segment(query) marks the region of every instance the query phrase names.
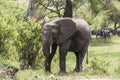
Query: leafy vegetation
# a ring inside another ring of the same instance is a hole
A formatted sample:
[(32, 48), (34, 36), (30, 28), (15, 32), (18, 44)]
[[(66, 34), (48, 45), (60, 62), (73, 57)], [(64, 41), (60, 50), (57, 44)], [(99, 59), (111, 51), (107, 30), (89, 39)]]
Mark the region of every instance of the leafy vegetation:
[[(25, 8), (24, 10), (25, 4), (23, 8), (20, 2), (14, 1), (1, 1), (1, 6), (0, 4), (1, 11), (0, 22), (1, 20), (0, 27), (0, 50), (1, 54), (0, 56), (5, 58), (6, 59), (13, 61), (20, 60), (22, 65), (30, 66), (34, 65), (31, 63), (35, 63), (37, 57), (40, 49), (41, 49), (42, 41), (41, 27), (40, 23), (36, 23), (34, 20), (29, 18), (27, 22), (24, 21), (24, 17), (26, 10)], [(13, 5), (10, 5), (10, 3), (13, 3)], [(35, 56), (32, 56), (33, 55)]]
[[(41, 43), (42, 45), (42, 36), (41, 31), (40, 24), (35, 23), (33, 20), (29, 19), (27, 20), (29, 21), (22, 23), (22, 24), (18, 26), (17, 30), (19, 34), (17, 41), (17, 47), (20, 59), (21, 62), (22, 60), (22, 65), (20, 66), (24, 69), (25, 68), (31, 67), (33, 68), (35, 67), (35, 63), (37, 62), (35, 62), (41, 48), (42, 48)], [(42, 54), (41, 57), (43, 57)], [(42, 62), (41, 60), (40, 62)]]
[[(91, 44), (89, 48), (89, 63), (88, 65), (84, 63), (84, 68), (82, 72), (78, 73), (72, 72), (72, 71), (75, 66), (75, 58), (74, 54), (70, 53), (69, 53), (67, 57), (67, 61), (66, 66), (67, 64), (67, 72), (69, 73), (63, 76), (58, 75), (59, 68), (58, 65), (59, 65), (58, 58), (58, 54), (57, 52), (55, 56), (52, 63), (52, 72), (54, 72), (50, 74), (46, 74), (44, 71), (44, 57), (41, 50), (42, 48), (42, 41), (41, 24), (42, 20), (38, 22), (35, 22), (35, 20), (29, 17), (26, 22), (25, 20), (24, 22), (24, 17), (26, 13), (27, 9), (27, 5), (25, 1), (13, 0), (0, 0), (0, 66), (5, 66), (7, 65), (17, 67), (19, 70), (17, 74), (16, 73), (16, 78), (19, 80), (35, 80), (46, 79), (50, 80), (63, 79), (67, 79), (69, 80), (71, 77), (71, 80), (75, 78), (79, 79), (82, 78), (120, 78), (120, 49), (119, 51), (120, 45), (120, 38), (115, 36), (113, 36), (111, 41), (109, 42), (111, 43), (107, 43), (101, 40), (98, 41), (93, 37)], [(91, 29), (97, 28), (101, 28), (102, 26), (106, 25), (113, 28), (116, 21), (120, 25), (119, 20), (120, 8), (120, 4), (119, 6), (120, 1), (116, 0), (112, 1), (110, 0), (110, 4), (106, 6), (105, 0), (94, 0), (80, 0), (82, 1), (80, 5), (79, 4), (78, 0), (72, 0), (74, 5), (74, 11), (73, 9), (74, 15), (75, 17), (79, 17), (83, 18), (91, 25)], [(47, 10), (46, 10), (45, 14), (46, 14), (50, 17), (55, 18), (56, 14)], [(49, 9), (52, 6), (53, 8), (56, 7), (51, 5), (50, 5)], [(62, 10), (60, 14), (64, 14)], [(64, 5), (60, 5), (61, 8)], [(98, 4), (99, 5), (94, 5), (94, 4)], [(21, 70), (24, 69), (26, 70)], [(2, 78), (1, 76), (0, 79)]]

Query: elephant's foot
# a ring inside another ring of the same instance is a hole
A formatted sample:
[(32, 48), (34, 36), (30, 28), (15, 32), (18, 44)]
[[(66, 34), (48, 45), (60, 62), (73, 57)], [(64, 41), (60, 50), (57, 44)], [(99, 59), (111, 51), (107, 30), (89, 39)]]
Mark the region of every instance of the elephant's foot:
[(77, 70), (76, 68), (72, 71), (76, 72), (80, 72), (78, 68)]
[(67, 72), (65, 71), (62, 71), (58, 72), (58, 75), (62, 75), (60, 76), (67, 74)]
[(51, 73), (51, 71), (49, 67), (45, 67), (45, 72), (47, 73)]
[(51, 73), (51, 70), (45, 69), (46, 74), (47, 73)]
[(49, 63), (46, 59), (45, 64), (45, 72), (50, 73), (51, 73), (50, 61)]
[(51, 73), (51, 71), (49, 71), (45, 70), (46, 75), (47, 74)]
[(50, 66), (45, 66), (45, 72), (47, 73), (51, 73), (51, 71)]
[(66, 70), (65, 67), (61, 66), (63, 67), (60, 67), (60, 69), (59, 73), (66, 74)]
[(76, 72), (81, 72), (82, 70), (82, 66), (78, 68), (77, 67), (73, 70)]

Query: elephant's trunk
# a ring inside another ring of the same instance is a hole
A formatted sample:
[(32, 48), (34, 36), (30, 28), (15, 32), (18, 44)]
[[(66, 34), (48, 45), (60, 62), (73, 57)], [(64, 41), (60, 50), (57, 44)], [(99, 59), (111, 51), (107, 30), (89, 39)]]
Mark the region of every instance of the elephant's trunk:
[(43, 53), (45, 57), (49, 56), (50, 53), (51, 55), (52, 51), (52, 43), (44, 41), (43, 44)]

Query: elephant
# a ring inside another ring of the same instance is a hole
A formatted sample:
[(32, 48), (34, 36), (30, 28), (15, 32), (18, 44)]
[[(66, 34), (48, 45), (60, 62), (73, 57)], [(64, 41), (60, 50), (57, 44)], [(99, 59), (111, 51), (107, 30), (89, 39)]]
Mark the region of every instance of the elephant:
[(83, 19), (73, 18), (69, 18), (65, 17), (67, 18), (59, 18), (52, 21), (46, 21), (45, 23), (45, 20), (43, 25), (42, 23), (42, 27), (43, 43), (43, 53), (46, 59), (45, 60), (45, 71), (47, 72), (51, 72), (51, 62), (53, 58), (55, 53), (56, 53), (57, 46), (59, 46), (59, 64), (60, 72), (66, 73), (66, 56), (68, 51), (74, 52), (74, 53), (76, 57), (76, 65), (74, 71), (78, 72), (82, 71), (82, 65), (84, 57), (87, 52), (89, 44), (91, 40), (91, 33), (88, 23)]
[(120, 36), (120, 27), (118, 27), (116, 31), (118, 36)]
[(92, 35), (96, 35), (96, 39), (98, 39), (98, 36), (102, 36), (102, 34), (101, 30), (96, 29), (91, 31)]

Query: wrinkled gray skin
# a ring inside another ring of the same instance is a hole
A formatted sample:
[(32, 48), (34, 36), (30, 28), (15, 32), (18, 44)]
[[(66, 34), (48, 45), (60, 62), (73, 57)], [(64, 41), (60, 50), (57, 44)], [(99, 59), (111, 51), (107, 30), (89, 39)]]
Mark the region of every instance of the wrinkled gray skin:
[(85, 54), (87, 51), (89, 43), (90, 43), (91, 37), (89, 26), (87, 22), (82, 19), (66, 18), (61, 18), (47, 23), (45, 23), (45, 20), (43, 25), (42, 27), (43, 37), (44, 35), (43, 44), (43, 53), (46, 58), (45, 63), (45, 71), (50, 72), (51, 72), (51, 62), (53, 58), (57, 48), (58, 45), (59, 47), (59, 62), (60, 72), (64, 72), (65, 74), (66, 70), (66, 56), (68, 51), (71, 51), (75, 53), (76, 57), (76, 65), (74, 71), (78, 72), (82, 70), (82, 64)]

